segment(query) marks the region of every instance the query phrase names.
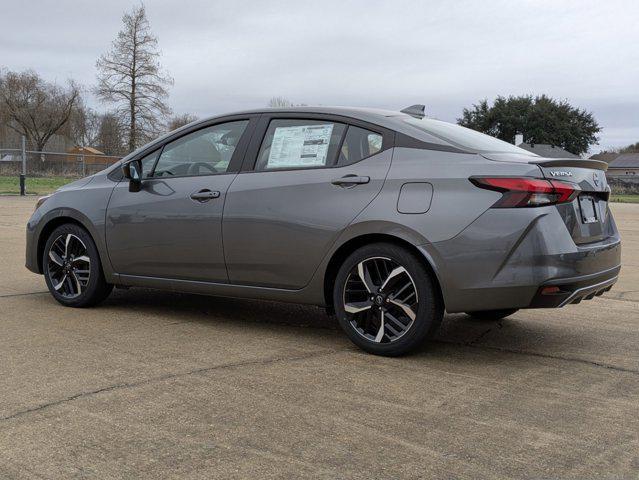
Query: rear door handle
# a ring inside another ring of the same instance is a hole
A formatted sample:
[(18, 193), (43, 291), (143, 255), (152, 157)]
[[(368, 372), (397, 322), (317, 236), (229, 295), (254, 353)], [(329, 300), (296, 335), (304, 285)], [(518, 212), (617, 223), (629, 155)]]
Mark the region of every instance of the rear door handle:
[(201, 203), (209, 201), (220, 196), (220, 191), (212, 191), (208, 189), (204, 189), (199, 191), (195, 192), (190, 195), (190, 198)]
[(360, 184), (366, 184), (370, 182), (370, 177), (366, 176), (348, 175), (337, 179), (332, 180), (331, 184), (344, 187), (353, 186)]

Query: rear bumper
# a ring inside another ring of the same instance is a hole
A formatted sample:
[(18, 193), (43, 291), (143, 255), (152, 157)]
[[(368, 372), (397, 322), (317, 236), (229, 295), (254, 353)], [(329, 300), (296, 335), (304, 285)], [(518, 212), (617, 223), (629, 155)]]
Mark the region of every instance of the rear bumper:
[(540, 287), (528, 308), (553, 308), (562, 307), (569, 304), (575, 304), (579, 303), (583, 300), (589, 300), (610, 290), (617, 281), (621, 266), (620, 265), (607, 271), (580, 277), (561, 279), (556, 279), (548, 282)]
[[(577, 246), (555, 206), (531, 209), (489, 209), (455, 238), (442, 242), (421, 246), (425, 254), (432, 261), (440, 283), (447, 311), (451, 313), (484, 310), (518, 308), (549, 308), (560, 307), (602, 294), (616, 282), (621, 266), (621, 241), (612, 218), (610, 226), (612, 233), (602, 241)], [(552, 295), (543, 289), (547, 287), (558, 287)]]

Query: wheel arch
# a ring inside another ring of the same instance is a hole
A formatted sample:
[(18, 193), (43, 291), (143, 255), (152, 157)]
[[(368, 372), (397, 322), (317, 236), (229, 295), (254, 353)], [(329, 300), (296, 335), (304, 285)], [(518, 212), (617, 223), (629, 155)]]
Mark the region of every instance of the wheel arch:
[(58, 227), (65, 224), (74, 224), (84, 229), (92, 239), (96, 246), (98, 251), (98, 255), (104, 271), (106, 272), (105, 260), (100, 247), (102, 243), (94, 230), (90, 225), (88, 220), (83, 218), (82, 214), (68, 209), (64, 209), (50, 212), (44, 220), (37, 236), (37, 244), (36, 248), (37, 256), (37, 266), (39, 273), (43, 273), (43, 266), (42, 264), (45, 245), (51, 233)]
[(403, 248), (414, 254), (420, 259), (431, 275), (438, 295), (443, 305), (444, 304), (443, 295), (440, 279), (432, 263), (432, 260), (421, 250), (415, 245), (407, 240), (391, 234), (383, 233), (367, 233), (359, 235), (348, 240), (335, 250), (327, 264), (324, 276), (324, 298), (325, 304), (330, 312), (334, 312), (333, 297), (333, 290), (338, 270), (347, 257), (356, 250), (366, 245), (374, 243), (389, 243)]

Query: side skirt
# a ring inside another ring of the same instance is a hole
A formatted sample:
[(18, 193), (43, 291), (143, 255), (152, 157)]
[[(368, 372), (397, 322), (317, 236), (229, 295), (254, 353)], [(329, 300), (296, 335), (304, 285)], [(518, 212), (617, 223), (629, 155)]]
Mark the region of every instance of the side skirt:
[(312, 290), (308, 287), (296, 290), (283, 289), (267, 287), (261, 287), (220, 283), (140, 276), (118, 274), (118, 281), (123, 286), (128, 286), (149, 288), (186, 293), (256, 299), (313, 305), (325, 306), (322, 293), (313, 294)]

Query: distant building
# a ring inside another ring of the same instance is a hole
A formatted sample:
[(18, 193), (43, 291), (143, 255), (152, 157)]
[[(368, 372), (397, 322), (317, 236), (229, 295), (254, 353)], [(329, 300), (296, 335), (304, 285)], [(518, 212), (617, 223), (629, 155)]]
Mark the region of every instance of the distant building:
[(22, 162), (22, 155), (13, 153), (11, 154), (3, 154), (5, 155), (0, 154), (0, 162)]
[(63, 157), (63, 168), (67, 170), (77, 170), (82, 176), (91, 174), (106, 168), (119, 160), (119, 157), (107, 156), (101, 151), (92, 147), (74, 146), (67, 151)]
[(571, 153), (559, 147), (547, 144), (535, 144), (521, 143), (517, 145), (517, 146), (530, 152), (546, 158), (579, 158), (579, 156)]
[(639, 153), (624, 153), (618, 155), (614, 160), (610, 161), (607, 172), (607, 178), (632, 179), (639, 179)]
[(594, 160), (598, 160), (603, 161), (609, 164), (611, 162), (615, 159), (620, 155), (618, 152), (603, 152), (605, 153), (600, 153), (592, 155), (590, 158)]
[(106, 160), (103, 158), (99, 158), (105, 156), (104, 152), (91, 147), (75, 146), (67, 150), (67, 153), (72, 154), (68, 156), (66, 162), (69, 163), (77, 163), (83, 158), (85, 164), (103, 164)]

